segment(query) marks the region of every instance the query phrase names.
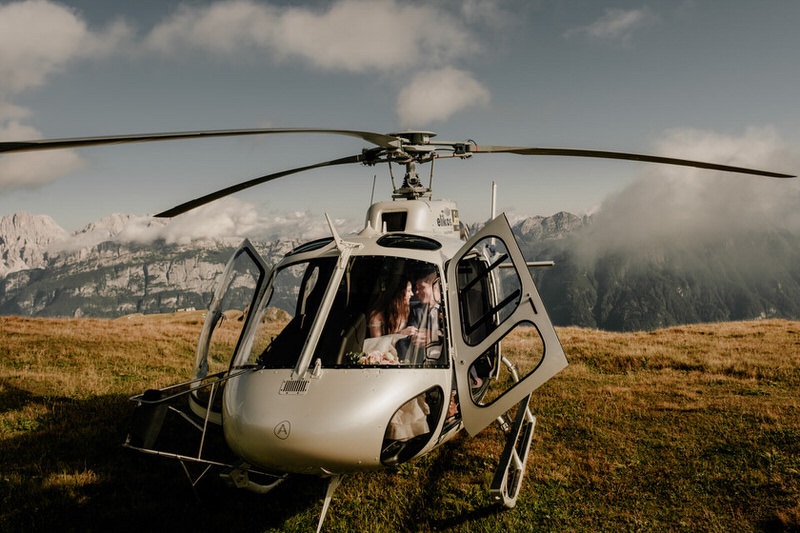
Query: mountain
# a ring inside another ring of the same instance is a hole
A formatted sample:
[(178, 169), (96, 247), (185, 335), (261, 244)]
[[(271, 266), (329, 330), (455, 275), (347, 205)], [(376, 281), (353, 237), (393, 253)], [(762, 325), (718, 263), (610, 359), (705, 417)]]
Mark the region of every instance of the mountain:
[(556, 267), (535, 273), (535, 279), (553, 322), (562, 325), (572, 324), (616, 331), (647, 330), (681, 324), (781, 317), (800, 318), (800, 235), (778, 230), (739, 233), (720, 240), (705, 241), (679, 240), (659, 241), (646, 246), (586, 253), (586, 240), (592, 238), (590, 228), (585, 226), (559, 240), (538, 240), (522, 246), (537, 251), (536, 257), (556, 260)]
[[(530, 217), (515, 222), (512, 227), (528, 260), (555, 260), (555, 268), (538, 268), (533, 272), (549, 314), (557, 325), (575, 325), (613, 330), (645, 330), (678, 324), (777, 317), (800, 318), (800, 234), (774, 228), (734, 232), (724, 238), (657, 238), (622, 246), (602, 236), (595, 218), (562, 212), (548, 217)], [(239, 240), (196, 240), (189, 242), (169, 242), (162, 238), (142, 240), (136, 238), (145, 229), (164, 222), (125, 215), (113, 215), (70, 235), (48, 217), (22, 213), (0, 218), (0, 313), (36, 316), (90, 316), (113, 317), (136, 312), (147, 313), (170, 312), (184, 308), (206, 308), (221, 272)], [(274, 263), (298, 242), (280, 239), (254, 244), (268, 263)]]
[[(210, 301), (219, 275), (239, 243), (239, 239), (194, 241), (188, 244), (168, 243), (162, 239), (144, 243), (122, 238), (132, 224), (164, 224), (158, 221), (143, 221), (138, 217), (115, 215), (89, 225), (71, 236), (48, 217), (23, 214), (3, 218), (1, 227), (11, 229), (1, 235), (0, 250), (6, 273), (0, 280), (0, 313), (33, 316), (86, 316), (113, 317), (131, 313), (158, 313), (187, 308), (205, 308)], [(256, 245), (266, 259), (280, 257), (297, 244), (287, 239)], [(17, 220), (13, 227), (9, 220)]]
[(0, 217), (0, 279), (10, 273), (33, 268), (43, 267), (47, 262), (47, 251), (51, 245), (68, 239), (70, 235), (51, 218), (47, 216), (37, 216), (23, 212)]

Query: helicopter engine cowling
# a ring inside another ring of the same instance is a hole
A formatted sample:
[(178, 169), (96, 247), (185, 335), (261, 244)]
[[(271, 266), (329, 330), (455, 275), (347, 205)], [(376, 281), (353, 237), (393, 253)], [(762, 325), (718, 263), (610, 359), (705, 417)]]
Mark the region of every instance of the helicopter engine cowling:
[[(223, 427), (226, 440), (232, 450), (250, 464), (286, 472), (323, 475), (380, 469), (386, 466), (381, 460), (381, 452), (391, 440), (387, 440), (387, 428), (392, 418), (409, 400), (432, 391), (440, 398), (450, 394), (452, 373), (449, 369), (380, 368), (325, 369), (319, 378), (295, 380), (290, 369), (264, 369), (232, 379), (225, 388), (223, 407)], [(420, 452), (435, 445), (433, 437), (442, 423), (443, 402), (432, 402), (424, 424), (428, 431), (414, 436)]]

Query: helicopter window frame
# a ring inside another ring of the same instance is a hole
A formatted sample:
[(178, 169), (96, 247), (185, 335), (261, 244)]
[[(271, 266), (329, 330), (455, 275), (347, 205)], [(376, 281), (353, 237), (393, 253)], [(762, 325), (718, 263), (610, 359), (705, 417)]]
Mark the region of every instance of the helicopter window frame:
[[(502, 294), (502, 288), (497, 286), (495, 276), (506, 265), (509, 258), (508, 252), (500, 254), (490, 260), (483, 254), (474, 251), (460, 258), (457, 264), (458, 274), (456, 284), (461, 320), (462, 337), (468, 346), (475, 346), (479, 344), (505, 321), (504, 316), (510, 315), (520, 304), (522, 297), (522, 285), (518, 275), (509, 278), (516, 285), (506, 294)], [(465, 280), (461, 273), (468, 275), (473, 272), (474, 277)], [(503, 277), (498, 275), (499, 284), (503, 286)], [(509, 313), (509, 305), (514, 305)]]
[(293, 256), (299, 254), (313, 251), (318, 250), (333, 242), (333, 237), (324, 237), (307, 242), (300, 245), (288, 252), (285, 257)]
[[(220, 282), (220, 287), (224, 287), (219, 299), (214, 298), (207, 314), (208, 328), (207, 334), (201, 342), (202, 349), (198, 348), (198, 355), (195, 367), (195, 377), (200, 377), (201, 372), (208, 374), (208, 359), (213, 358), (212, 348), (219, 340), (219, 327), (225, 322), (231, 322), (226, 317), (228, 312), (238, 310), (230, 304), (237, 299), (242, 306), (241, 318), (237, 320), (243, 322), (237, 334), (226, 370), (231, 370), (244, 343), (249, 320), (250, 311), (258, 303), (261, 292), (261, 287), (268, 271), (261, 258), (249, 242), (245, 241), (241, 247), (234, 252)], [(243, 291), (252, 291), (248, 301), (235, 295)], [(252, 287), (244, 285), (239, 280), (248, 279), (248, 275), (252, 277), (254, 283)], [(245, 257), (245, 264), (240, 260)], [(238, 288), (237, 293), (231, 291)]]
[(438, 241), (428, 237), (403, 233), (394, 233), (381, 236), (376, 242), (379, 245), (388, 248), (395, 248), (436, 251), (442, 248), (442, 244)]
[[(307, 348), (310, 332), (315, 322), (320, 318), (319, 311), (321, 304), (335, 275), (337, 256), (322, 255), (303, 258), (281, 265), (273, 271), (258, 310), (253, 319), (257, 321), (254, 325), (250, 347), (245, 353), (238, 354), (231, 368), (255, 364), (264, 368), (285, 369), (294, 368)], [(289, 318), (277, 332), (270, 330), (267, 317), (274, 313), (284, 312)], [(299, 268), (302, 268), (302, 273), (292, 273)]]

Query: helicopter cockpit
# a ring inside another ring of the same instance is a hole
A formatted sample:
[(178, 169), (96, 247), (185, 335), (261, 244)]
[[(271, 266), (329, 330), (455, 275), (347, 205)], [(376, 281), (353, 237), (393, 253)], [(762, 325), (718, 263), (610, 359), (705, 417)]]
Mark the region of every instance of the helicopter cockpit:
[[(319, 314), (320, 304), (327, 290), (336, 290), (331, 306), (314, 347), (312, 359), (323, 368), (342, 368), (366, 366), (393, 368), (447, 368), (448, 364), (444, 308), (432, 302), (422, 302), (414, 283), (429, 273), (437, 274), (435, 265), (419, 260), (393, 256), (355, 255), (350, 257), (338, 285), (329, 289), (337, 261), (337, 257), (317, 257), (287, 265), (276, 272), (261, 312), (269, 319), (261, 321), (251, 350), (246, 359), (238, 357), (235, 366), (254, 364), (264, 368), (294, 368), (310, 339), (311, 328)], [(432, 312), (437, 313), (437, 326), (431, 335), (430, 318)], [(436, 301), (442, 301), (441, 284), (436, 284)], [(276, 326), (282, 320), (285, 324), (274, 337)]]

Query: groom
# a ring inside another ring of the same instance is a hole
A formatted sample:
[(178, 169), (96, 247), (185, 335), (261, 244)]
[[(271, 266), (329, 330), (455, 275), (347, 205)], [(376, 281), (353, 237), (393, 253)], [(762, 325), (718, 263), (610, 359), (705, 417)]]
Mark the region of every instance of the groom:
[[(410, 337), (410, 352), (406, 362), (413, 364), (422, 364), (426, 358), (437, 358), (441, 352), (442, 329), (441, 288), (438, 275), (434, 266), (431, 265), (424, 270), (417, 273), (414, 283), (414, 291), (417, 298), (417, 302), (412, 302), (408, 321), (408, 325), (417, 327), (417, 332)], [(426, 347), (429, 348), (426, 354)]]

